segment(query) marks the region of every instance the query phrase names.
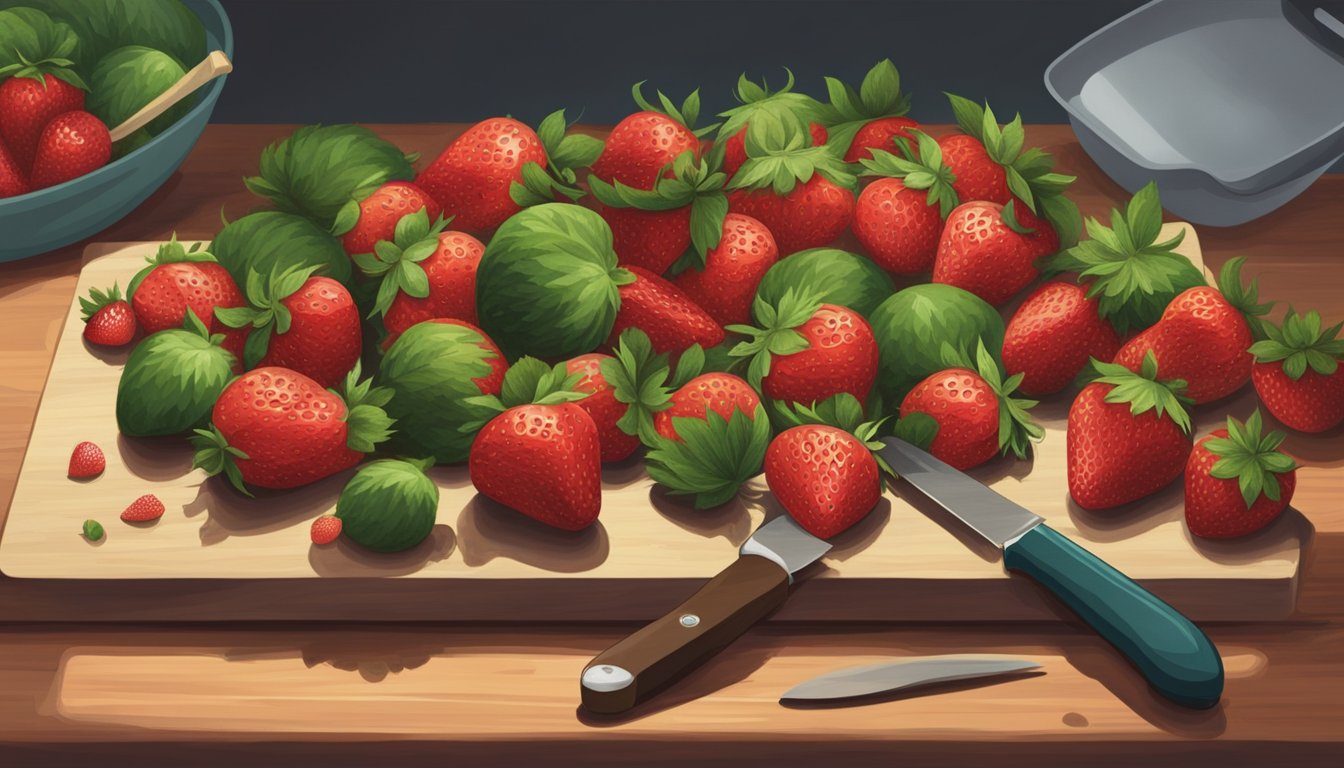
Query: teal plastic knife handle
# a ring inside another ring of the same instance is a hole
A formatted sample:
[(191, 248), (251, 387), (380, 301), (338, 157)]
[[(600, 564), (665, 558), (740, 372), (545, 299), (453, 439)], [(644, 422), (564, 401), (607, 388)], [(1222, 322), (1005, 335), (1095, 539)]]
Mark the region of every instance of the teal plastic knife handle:
[(1220, 656), (1209, 638), (1189, 619), (1084, 548), (1042, 523), (1003, 549), (1006, 569), (1023, 573), (1049, 589), (1117, 649), (1131, 660), (1157, 692), (1174, 702), (1190, 708), (1210, 708), (1220, 700), (1224, 683), (1224, 672)]

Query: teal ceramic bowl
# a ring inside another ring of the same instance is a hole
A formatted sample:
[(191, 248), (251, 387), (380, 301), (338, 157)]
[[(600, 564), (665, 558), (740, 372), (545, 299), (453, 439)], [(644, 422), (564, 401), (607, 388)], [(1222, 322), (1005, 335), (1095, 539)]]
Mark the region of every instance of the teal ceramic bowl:
[[(55, 186), (11, 198), (0, 198), (0, 262), (28, 258), (71, 244), (103, 230), (123, 218), (148, 198), (178, 169), (202, 134), (225, 84), (228, 75), (215, 79), (199, 92), (197, 103), (186, 116), (144, 145), (92, 173)], [(233, 34), (227, 15), (218, 0), (184, 0), (184, 4), (200, 18), (206, 30), (207, 50), (221, 50), (233, 58)]]

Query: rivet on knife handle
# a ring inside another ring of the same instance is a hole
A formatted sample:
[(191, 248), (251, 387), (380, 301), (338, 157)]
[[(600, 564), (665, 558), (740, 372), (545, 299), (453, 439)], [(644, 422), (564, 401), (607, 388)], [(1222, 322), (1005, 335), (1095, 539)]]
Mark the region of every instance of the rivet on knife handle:
[(1004, 564), (1007, 569), (1022, 572), (1048, 588), (1136, 665), (1150, 684), (1165, 697), (1185, 706), (1204, 709), (1216, 705), (1222, 695), (1224, 672), (1220, 656), (1208, 637), (1185, 616), (1079, 545), (1045, 525), (1038, 525), (1004, 548)]
[(581, 676), (582, 703), (593, 713), (611, 714), (626, 711), (669, 684), (726, 646), (783, 603), (788, 594), (789, 574), (776, 563), (764, 557), (745, 554), (674, 610), (622, 640), (593, 659)]

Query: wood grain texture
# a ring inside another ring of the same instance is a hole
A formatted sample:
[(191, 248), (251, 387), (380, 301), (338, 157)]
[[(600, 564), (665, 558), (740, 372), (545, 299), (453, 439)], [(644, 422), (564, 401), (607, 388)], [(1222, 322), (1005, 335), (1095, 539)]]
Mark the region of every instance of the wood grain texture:
[[(125, 593), (118, 580), (243, 579), (259, 596), (239, 603), (253, 612), (216, 614), (212, 603), (200, 603), (190, 616), (164, 612), (162, 618), (291, 618), (298, 579), (364, 578), (370, 603), (355, 602), (339, 583), (307, 602), (307, 611), (333, 610), (317, 618), (384, 615), (389, 605), (402, 608), (396, 618), (648, 620), (648, 610), (721, 571), (736, 555), (736, 548), (762, 520), (780, 512), (758, 476), (745, 496), (718, 510), (698, 511), (656, 489), (637, 460), (605, 471), (604, 513), (595, 527), (575, 535), (546, 528), (475, 494), (463, 466), (436, 468), (431, 474), (440, 487), (439, 521), (427, 542), (402, 555), (375, 555), (345, 540), (330, 548), (309, 545), (307, 529), (312, 518), (331, 511), (348, 472), (300, 490), (248, 499), (190, 466), (190, 451), (182, 439), (136, 439), (119, 436), (114, 417), (115, 392), (126, 352), (93, 349), (82, 341), (78, 302), (72, 299), (0, 546), (0, 569), (10, 578), (83, 580), (78, 600), (59, 602), (72, 609), (110, 592)], [(972, 473), (1197, 619), (1274, 619), (1291, 614), (1298, 563), (1311, 529), (1295, 510), (1261, 535), (1234, 542), (1204, 542), (1184, 531), (1180, 485), (1121, 510), (1093, 513), (1074, 506), (1067, 498), (1064, 429), (1070, 396), (1053, 397), (1035, 412), (1048, 433), (1029, 463), (1000, 458)], [(819, 588), (801, 590), (778, 616), (795, 619), (956, 619), (986, 598), (1002, 605), (987, 618), (1046, 618), (1002, 567), (998, 554), (917, 495), (889, 492), (867, 520), (841, 536), (812, 579)], [(100, 245), (90, 246), (75, 294), (115, 282), (126, 284), (158, 244)], [(71, 447), (83, 439), (111, 448), (106, 474), (89, 482), (72, 482), (63, 475)], [(149, 527), (122, 524), (113, 519), (126, 504), (145, 492), (154, 492), (172, 512)], [(1200, 431), (1216, 428), (1230, 409), (1243, 418), (1252, 402), (1243, 396), (1200, 411)], [(1188, 225), (1171, 223), (1162, 237), (1184, 230), (1183, 254), (1202, 267), (1198, 238)], [(170, 605), (159, 593), (181, 586), (175, 582), (119, 599), (122, 611), (142, 595), (147, 607)], [(89, 517), (102, 519), (109, 535), (94, 544), (79, 535), (81, 523)], [(376, 577), (432, 578), (441, 597), (427, 600), (423, 589)], [(911, 589), (926, 582), (942, 582), (940, 590)]]

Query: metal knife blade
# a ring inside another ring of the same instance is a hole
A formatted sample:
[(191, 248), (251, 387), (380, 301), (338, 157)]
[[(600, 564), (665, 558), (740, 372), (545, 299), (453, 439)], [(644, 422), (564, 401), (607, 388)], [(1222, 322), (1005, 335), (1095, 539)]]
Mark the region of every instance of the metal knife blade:
[(1043, 522), (1043, 518), (1022, 507), (924, 451), (898, 438), (890, 437), (884, 440), (884, 447), (878, 452), (897, 474), (988, 541), (1002, 548)]
[(905, 659), (894, 662), (848, 667), (821, 675), (796, 685), (781, 696), (780, 702), (799, 701), (829, 701), (870, 696), (945, 682), (1010, 674), (1039, 668), (1041, 664), (1029, 660), (988, 655), (967, 654)]
[(831, 549), (831, 544), (808, 533), (789, 516), (783, 515), (762, 525), (741, 545), (739, 555), (759, 555), (777, 563), (791, 576), (819, 559)]

